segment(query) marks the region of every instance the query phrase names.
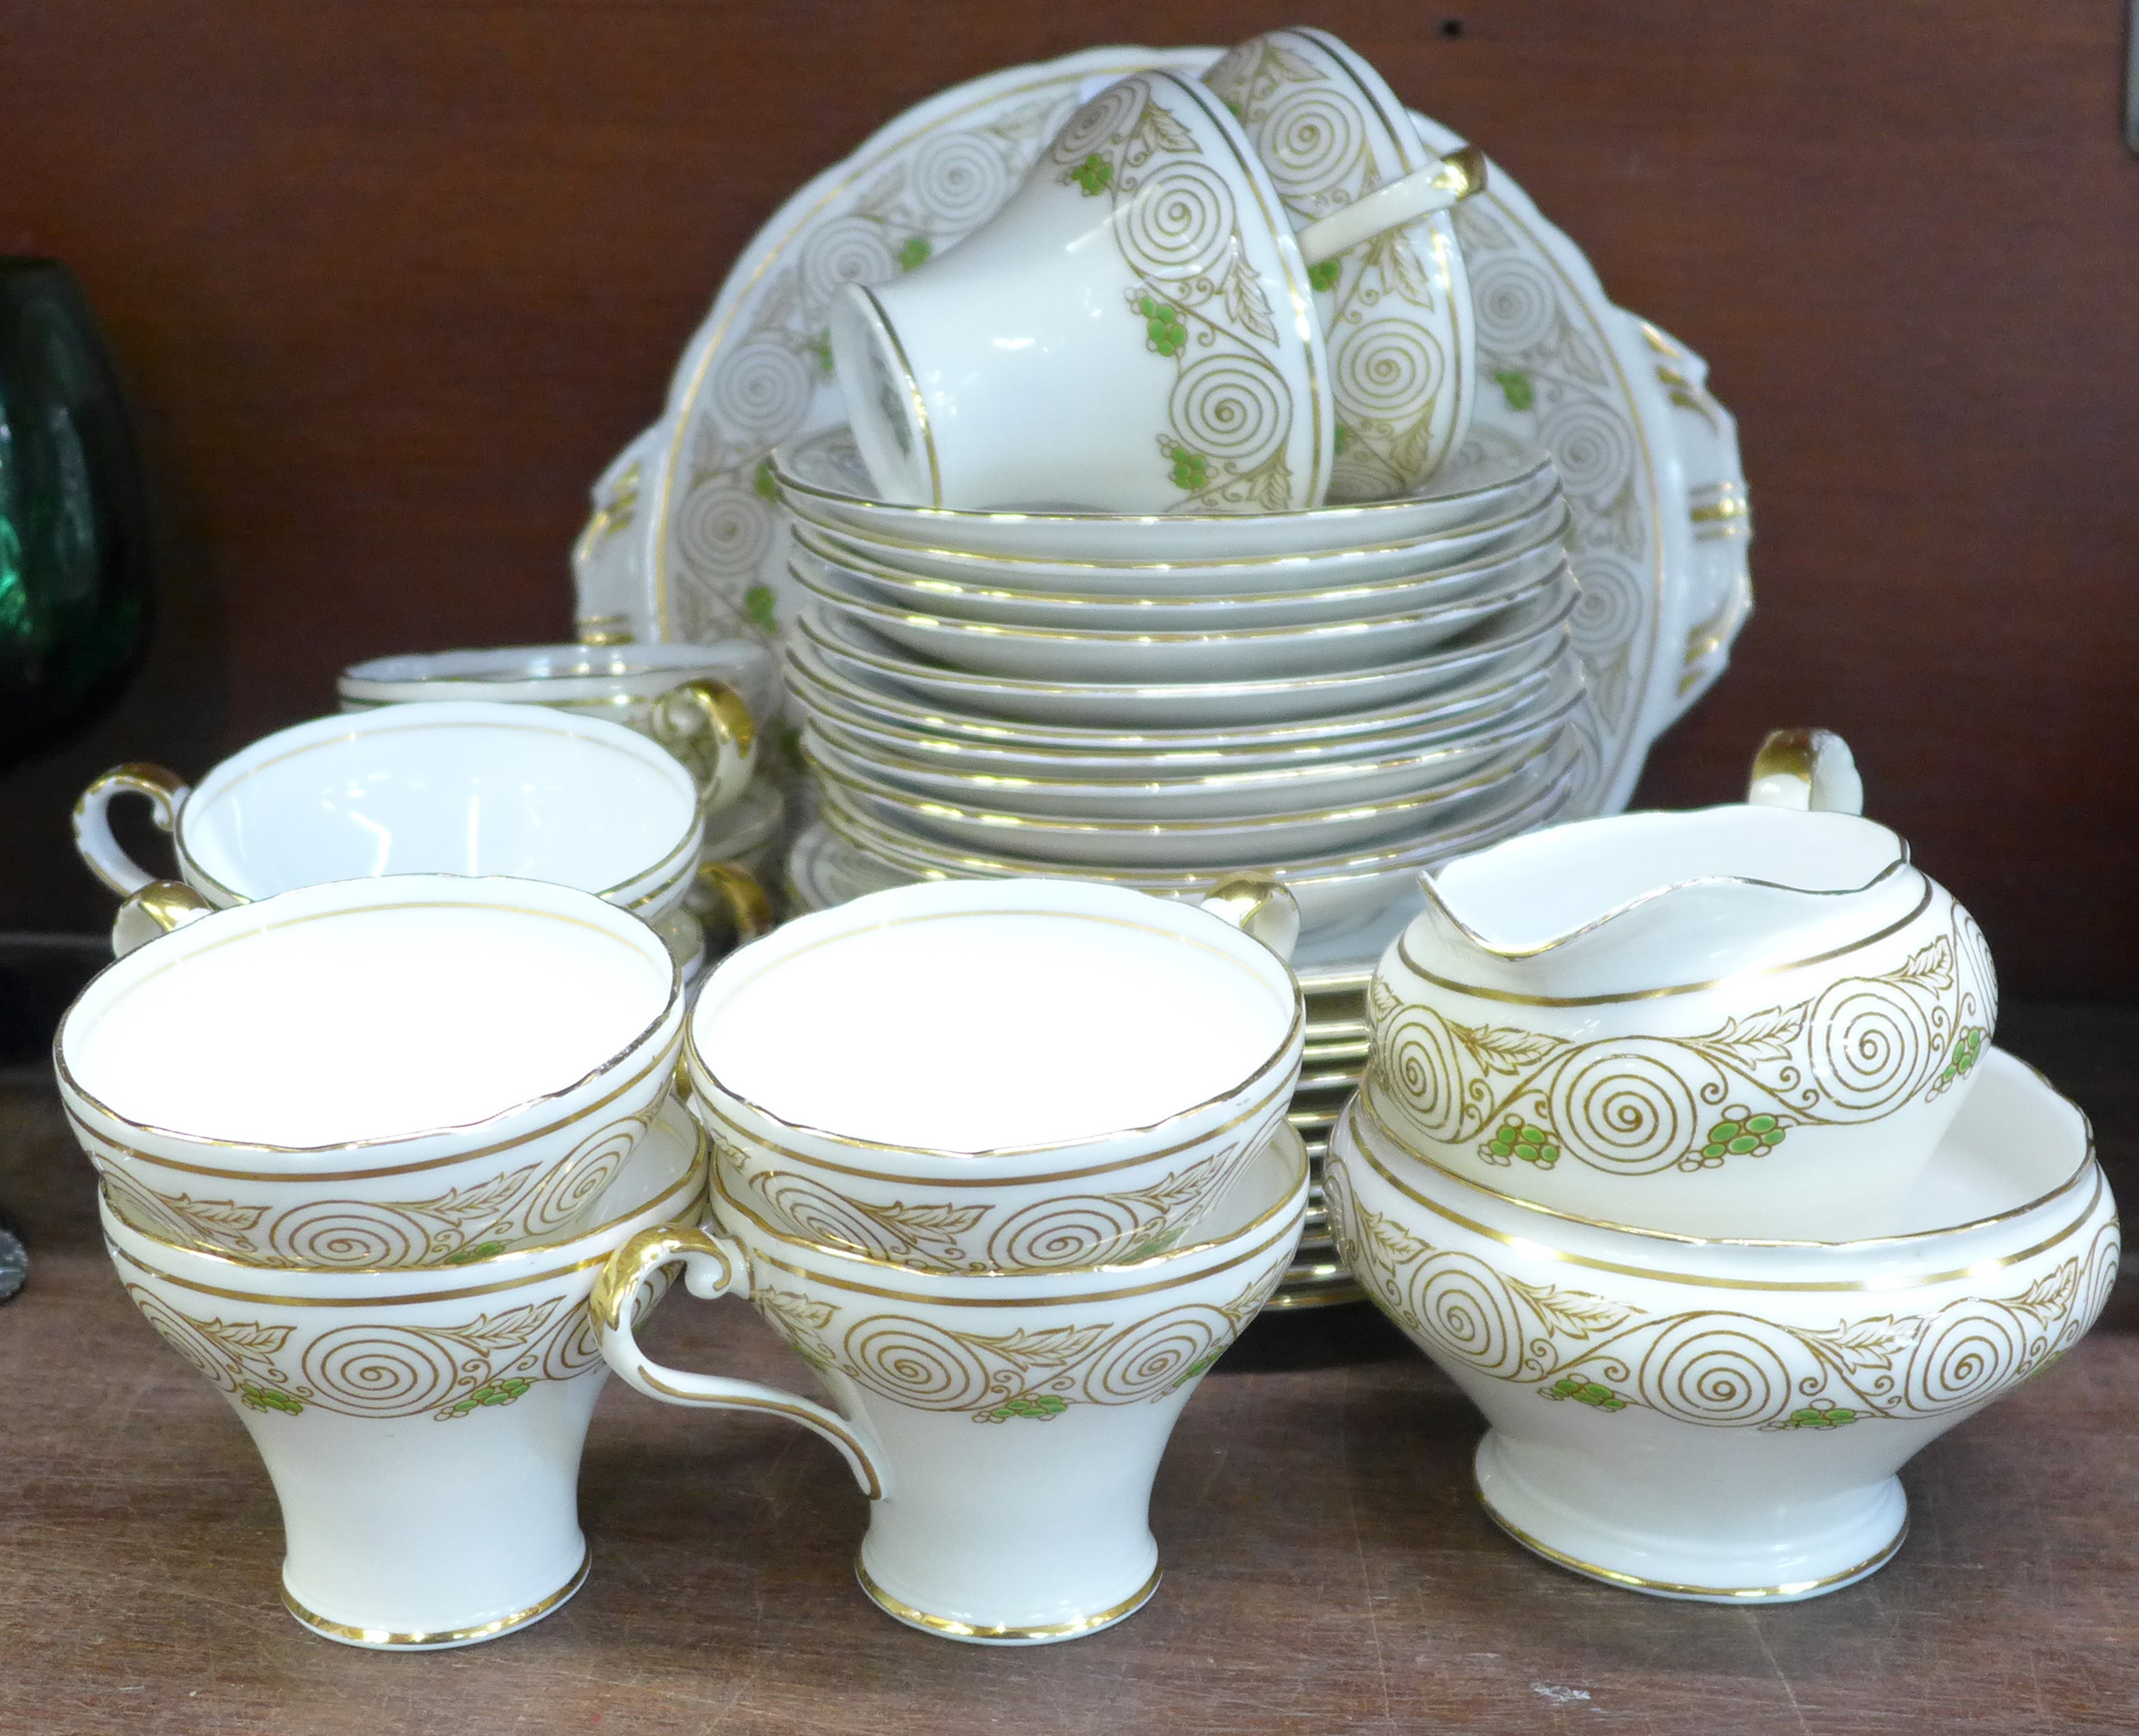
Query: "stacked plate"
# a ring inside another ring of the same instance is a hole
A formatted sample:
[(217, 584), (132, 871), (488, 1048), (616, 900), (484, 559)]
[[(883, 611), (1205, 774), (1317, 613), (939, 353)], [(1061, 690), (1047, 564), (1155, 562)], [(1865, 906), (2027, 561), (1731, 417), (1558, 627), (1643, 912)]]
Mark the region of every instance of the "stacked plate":
[[(1412, 910), (1419, 869), (1553, 819), (1567, 803), (1594, 743), (1568, 623), (1579, 596), (1563, 550), (1568, 512), (1550, 457), (1514, 437), (1483, 431), (1419, 493), (1393, 501), (1278, 514), (1207, 517), (953, 511), (876, 501), (850, 439), (836, 430), (775, 456), (772, 476), (794, 520), (790, 575), (805, 599), (786, 649), (805, 759), (816, 774), (820, 824), (800, 838), (790, 862), (790, 890), (808, 908), (915, 878), (1042, 875), (1088, 878), (1174, 897), (1199, 896), (1230, 873), (1260, 868), (1287, 883), (1302, 910), (1299, 972), (1310, 995), (1310, 1049), (1292, 1121), (1316, 1151), (1366, 1058), (1363, 990), (1380, 949)], [(1317, 1219), (1286, 1300), (1336, 1300), (1346, 1281)]]

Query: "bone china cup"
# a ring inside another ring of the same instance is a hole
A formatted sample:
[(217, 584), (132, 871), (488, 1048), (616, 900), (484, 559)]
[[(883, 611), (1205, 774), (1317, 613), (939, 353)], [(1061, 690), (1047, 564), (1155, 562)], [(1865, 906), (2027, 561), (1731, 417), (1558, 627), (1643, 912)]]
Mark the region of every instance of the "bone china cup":
[[(1249, 1164), (1190, 1244), (1135, 1263), (1010, 1275), (946, 1275), (839, 1252), (775, 1232), (753, 1197), (717, 1186), (713, 1224), (646, 1230), (615, 1255), (594, 1299), (603, 1351), (617, 1373), (641, 1392), (670, 1403), (780, 1413), (825, 1436), (841, 1450), (873, 1504), (856, 1572), (866, 1593), (900, 1621), (942, 1636), (980, 1644), (1030, 1645), (1078, 1638), (1127, 1617), (1150, 1598), (1160, 1574), (1148, 1514), (1152, 1481), (1171, 1430), (1199, 1379), (1260, 1308), (1293, 1258), (1308, 1196), (1305, 1146), (1286, 1129)], [(620, 1306), (649, 1276), (680, 1262), (693, 1295), (743, 1293), (822, 1378), (836, 1410), (754, 1383), (686, 1372), (648, 1362)]]
[(1571, 1222), (1407, 1156), (1359, 1098), (1332, 1138), (1323, 1180), (1331, 1223), (1345, 1261), (1373, 1299), (1480, 1407), (1491, 1426), (1474, 1458), (1479, 1488), (1489, 1513), (1521, 1543), (1576, 1572), (1651, 1594), (1724, 1602), (1792, 1601), (1838, 1589), (1879, 1568), (1901, 1545), (1907, 1512), (1897, 1469), (1930, 1441), (2045, 1368), (2089, 1328), (2119, 1267), (2116, 1215), (2082, 1115), (2022, 1062), (1985, 1049), (1980, 1078), (1905, 1209), (1860, 1223), (1860, 1239), (1823, 1243), (1697, 1240)]
[(1199, 907), (1071, 880), (948, 881), (887, 890), (796, 920), (723, 962), (700, 992), (686, 1046), (694, 1108), (710, 1133), (725, 1187), (780, 1232), (928, 1271), (1010, 1273), (1131, 1258), (1164, 1248), (1189, 1232), (1283, 1120), (1301, 1063), (1305, 1014), (1285, 960), (1236, 921), (1290, 951), (1298, 919), (1291, 895), (1266, 878), (1224, 883)]
[(76, 805), (76, 845), (92, 872), (123, 896), (138, 891), (154, 878), (130, 860), (111, 833), (107, 805), (122, 791), (147, 796), (158, 824), (172, 833), (183, 880), (221, 907), (323, 882), (422, 873), (520, 876), (590, 891), (651, 921), (674, 910), (691, 887), (703, 827), (703, 799), (689, 771), (665, 748), (623, 725), (523, 704), (419, 702), (310, 721), (264, 738), (217, 766), (190, 790), (175, 774), (148, 764), (123, 765), (96, 779)]
[[(687, 1116), (671, 1106), (601, 1201), (597, 1223), (572, 1238), (441, 1271), (263, 1271), (148, 1235), (102, 1202), (106, 1243), (127, 1293), (160, 1336), (219, 1389), (253, 1439), (275, 1487), (284, 1530), (284, 1599), (299, 1622), (328, 1639), (371, 1649), (434, 1650), (493, 1639), (550, 1614), (581, 1587), (589, 1559), (577, 1519), (576, 1474), (589, 1418), (607, 1373), (590, 1322), (587, 1298), (609, 1255), (642, 1230), (697, 1211), (704, 1192), (704, 1159)], [(634, 1299), (642, 1316), (666, 1288), (663, 1274)]]
[(493, 648), (385, 656), (350, 666), (337, 685), (344, 713), (416, 701), (482, 701), (532, 704), (623, 724), (660, 743), (690, 769), (706, 791), (708, 813), (721, 811), (741, 796), (754, 770), (760, 722), (778, 716), (778, 686), (770, 654), (757, 644), (738, 640), (712, 644), (638, 644), (609, 646), (567, 644)]
[(1067, 506), (1114, 512), (1243, 513), (1304, 508), (1320, 503), (1328, 486), (1334, 429), (1327, 362), (1306, 263), (1268, 175), (1221, 99), (1199, 83), (1153, 71), (1107, 86), (1072, 117), (1002, 210), (957, 246), (892, 284), (849, 286), (832, 306), (829, 340), (858, 446), (882, 498), (933, 507)]
[(1851, 812), (1791, 811), (1764, 802), (1583, 821), (1508, 842), (1449, 863), (1425, 879), (1426, 907), (1384, 955), (1369, 998), (1375, 1035), (1364, 1092), (1411, 1153), (1483, 1185), (1580, 1217), (1697, 1235), (1834, 1238), (1907, 1195), (1974, 1084), (1974, 1068), (1996, 1028), (1996, 977), (1980, 931), (1951, 895), (1915, 868), (1895, 832)]
[(176, 1240), (262, 1266), (377, 1268), (446, 1266), (542, 1238), (567, 1226), (622, 1169), (670, 1085), (686, 1014), (676, 965), (653, 929), (589, 894), (538, 882), (413, 875), (318, 885), (198, 917), (119, 959), (91, 983), (62, 1019), (54, 1050), (63, 1104), (77, 1139), (132, 1222)]

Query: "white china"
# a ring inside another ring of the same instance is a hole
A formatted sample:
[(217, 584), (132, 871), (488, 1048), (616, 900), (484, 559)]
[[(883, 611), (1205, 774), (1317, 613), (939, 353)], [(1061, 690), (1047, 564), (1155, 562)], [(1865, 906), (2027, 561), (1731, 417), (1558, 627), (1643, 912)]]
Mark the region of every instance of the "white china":
[(556, 1233), (606, 1186), (629, 1160), (670, 1087), (686, 1017), (676, 961), (652, 927), (588, 894), (540, 882), (412, 874), (313, 886), (191, 919), (121, 958), (92, 981), (62, 1019), (54, 1047), (61, 1100), (76, 1138), (132, 1220), (175, 1239), (261, 1266), (446, 1267)]
[(346, 668), (337, 684), (343, 712), (421, 701), (470, 701), (534, 704), (621, 723), (656, 740), (690, 767), (707, 794), (708, 812), (722, 811), (739, 797), (753, 776), (760, 728), (780, 717), (779, 684), (772, 659), (762, 646), (741, 639), (715, 644), (550, 645), (494, 648), (383, 656)]
[(822, 741), (804, 740), (803, 756), (817, 774), (826, 808), (858, 813), (890, 829), (931, 836), (981, 851), (1007, 847), (1036, 860), (1103, 867), (1200, 868), (1259, 865), (1322, 857), (1432, 828), (1456, 830), (1516, 786), (1536, 787), (1563, 769), (1563, 732), (1553, 730), (1448, 780), (1375, 799), (1225, 817), (1061, 817), (912, 793)]
[(1196, 81), (1156, 70), (1111, 84), (1072, 114), (1014, 195), (956, 248), (874, 287), (850, 284), (829, 309), (829, 345), (861, 453), (880, 498), (928, 507), (1063, 506), (1127, 513), (1284, 511), (1320, 503), (1329, 484), (1334, 407), (1308, 269), (1266, 174), (1224, 103)]
[[(1974, 1083), (1973, 1069), (1996, 1030), (1996, 977), (1980, 930), (1948, 893), (1915, 868), (1896, 834), (1855, 814), (1747, 804), (1686, 812), (1630, 814), (1559, 826), (1450, 863), (1425, 879), (1426, 908), (1385, 955), (1370, 996), (1376, 1038), (1365, 1089), (1377, 1112), (1420, 1157), (1509, 1193), (1589, 1218), (1694, 1234), (1834, 1237), (1907, 1195)], [(1766, 752), (1756, 769), (1756, 795), (1769, 795)]]
[(733, 1192), (781, 1231), (928, 1270), (1011, 1271), (1089, 1264), (1163, 1249), (1196, 1223), (1283, 1118), (1303, 1043), (1298, 993), (1281, 955), (1236, 923), (1289, 950), (1297, 922), (1292, 899), (1267, 881), (1221, 884), (1200, 909), (1072, 881), (972, 881), (903, 887), (796, 920), (720, 965), (699, 993), (686, 1051), (694, 1108), (714, 1139), (716, 1161)]
[[(582, 1586), (589, 1567), (576, 1491), (582, 1447), (606, 1374), (587, 1301), (609, 1255), (647, 1228), (694, 1214), (704, 1196), (705, 1162), (687, 1117), (669, 1109), (602, 1198), (599, 1219), (571, 1238), (441, 1271), (263, 1271), (143, 1233), (102, 1202), (102, 1230), (121, 1282), (153, 1327), (223, 1394), (258, 1451), (274, 1486), (284, 1528), (284, 1601), (311, 1631), (350, 1645), (378, 1650), (435, 1650), (493, 1640), (551, 1614)], [(641, 1318), (666, 1287), (659, 1273), (630, 1300)]]
[(1878, 1569), (1902, 1544), (1907, 1507), (1896, 1471), (1930, 1441), (2047, 1367), (2085, 1333), (2105, 1303), (2119, 1266), (2116, 1211), (2081, 1114), (2023, 1064), (1986, 1049), (1980, 1080), (1907, 1204), (1855, 1222), (1849, 1240), (1697, 1240), (1589, 1224), (1537, 1208), (1408, 1156), (1360, 1100), (1333, 1136), (1324, 1166), (1324, 1198), (1343, 1256), (1375, 1301), (1484, 1411), (1492, 1427), (1476, 1451), (1475, 1475), (1488, 1511), (1518, 1542), (1578, 1572), (1651, 1594), (1733, 1603), (1794, 1601), (1838, 1589)]
[(1583, 697), (1578, 685), (1563, 690), (1557, 708), (1525, 716), (1506, 726), (1478, 730), (1453, 742), (1308, 763), (1234, 770), (1151, 770), (1145, 776), (1082, 776), (1075, 762), (1014, 769), (887, 750), (866, 737), (851, 733), (830, 717), (812, 718), (804, 734), (819, 759), (832, 765), (951, 803), (1043, 818), (1189, 821), (1235, 819), (1416, 797), (1510, 760), (1552, 732)]
[(893, 683), (837, 669), (806, 638), (798, 635), (788, 649), (788, 679), (805, 710), (897, 743), (927, 743), (932, 750), (952, 753), (970, 748), (1031, 758), (1036, 765), (1070, 756), (1099, 775), (1109, 764), (1118, 769), (1156, 763), (1222, 766), (1244, 760), (1327, 757), (1359, 751), (1364, 743), (1390, 746), (1443, 738), (1472, 727), (1505, 720), (1581, 680), (1578, 664), (1564, 652), (1565, 640), (1542, 642), (1534, 668), (1487, 675), (1396, 706), (1265, 723), (1250, 722), (1202, 729), (1132, 729), (1041, 723), (977, 711), (961, 711), (906, 696)]
[[(1151, 1484), (1173, 1426), (1199, 1379), (1260, 1310), (1291, 1260), (1307, 1199), (1307, 1164), (1297, 1140), (1278, 1138), (1249, 1165), (1192, 1243), (1132, 1264), (1024, 1273), (947, 1275), (913, 1270), (779, 1235), (735, 1196), (717, 1194), (707, 1229), (681, 1224), (644, 1233), (615, 1255), (596, 1295), (603, 1353), (625, 1381), (663, 1402), (784, 1415), (832, 1441), (873, 1500), (856, 1573), (865, 1593), (900, 1622), (952, 1640), (993, 1645), (1038, 1645), (1092, 1634), (1135, 1613), (1153, 1593), (1160, 1572), (1148, 1516)], [(831, 1407), (758, 1384), (680, 1370), (648, 1360), (618, 1303), (655, 1274), (679, 1263), (694, 1296), (743, 1293), (820, 1378)]]
[[(1333, 500), (1377, 500), (1422, 486), (1464, 437), (1476, 388), (1476, 336), (1468, 279), (1451, 218), (1444, 213), (1425, 216), (1335, 256), (1315, 280), (1340, 432), (1329, 495)], [(1204, 75), (1204, 81), (1229, 103), (1263, 160), (1296, 227), (1311, 225), (1338, 211), (1359, 211), (1432, 161), (1401, 102), (1370, 65), (1327, 31), (1281, 29), (1233, 48)]]
[(1011, 598), (1036, 613), (1063, 613), (1104, 607), (1298, 611), (1320, 598), (1349, 597), (1364, 605), (1401, 607), (1407, 590), (1418, 589), (1417, 604), (1453, 598), (1478, 588), (1492, 566), (1563, 538), (1568, 518), (1549, 465), (1536, 474), (1535, 487), (1504, 510), (1473, 519), (1432, 535), (1308, 554), (1270, 554), (1230, 560), (1089, 559), (972, 554), (951, 547), (930, 547), (826, 529), (798, 518), (794, 534), (797, 549), (855, 569), (877, 581), (937, 582), (931, 593), (956, 597), (972, 591)]
[(1568, 581), (1563, 555), (1548, 548), (1532, 571), (1510, 573), (1511, 587), (1398, 614), (1335, 620), (1311, 625), (1170, 629), (1162, 623), (1127, 630), (1054, 629), (1005, 625), (887, 604), (828, 565), (811, 562), (799, 576), (804, 588), (827, 615), (850, 622), (921, 654), (960, 669), (1029, 680), (1134, 683), (1241, 682), (1372, 669), (1414, 659), (1502, 614), (1554, 593)]
[(617, 723), (523, 704), (420, 701), (315, 720), (269, 735), (220, 764), (190, 790), (175, 773), (142, 763), (121, 766), (91, 782), (72, 816), (77, 849), (94, 873), (122, 896), (139, 891), (154, 878), (129, 858), (112, 834), (107, 807), (123, 792), (146, 796), (158, 826), (171, 832), (182, 878), (211, 903), (223, 907), (326, 882), (416, 873), (516, 876), (587, 890), (652, 920), (682, 900), (697, 864), (704, 814), (701, 791), (681, 762), (650, 739)]
[(1187, 680), (1070, 680), (984, 674), (928, 661), (854, 621), (811, 608), (801, 618), (800, 631), (826, 664), (858, 680), (890, 682), (915, 695), (959, 707), (1037, 722), (1119, 730), (1223, 728), (1228, 726), (1310, 721), (1398, 706), (1536, 669), (1564, 652), (1567, 622), (1580, 600), (1575, 585), (1563, 578), (1520, 607), (1495, 612), (1476, 627), (1419, 655), (1378, 667), (1260, 679)]

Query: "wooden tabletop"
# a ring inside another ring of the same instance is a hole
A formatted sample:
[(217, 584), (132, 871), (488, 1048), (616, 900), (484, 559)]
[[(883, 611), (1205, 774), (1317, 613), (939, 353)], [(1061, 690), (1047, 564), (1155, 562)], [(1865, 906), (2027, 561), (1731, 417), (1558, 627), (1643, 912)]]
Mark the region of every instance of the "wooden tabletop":
[[(411, 1656), (360, 1653), (311, 1637), (281, 1609), (278, 1511), (264, 1473), (224, 1400), (158, 1341), (122, 1295), (96, 1235), (91, 1177), (38, 1076), (0, 1089), (0, 1193), (32, 1249), (30, 1286), (0, 1312), (0, 1731), (45, 1736), (545, 1732), (1109, 1733), (1399, 1732), (2021, 1733), (2139, 1728), (2139, 1304), (2122, 1285), (2095, 1333), (2052, 1373), (1943, 1438), (1904, 1471), (1913, 1528), (1898, 1559), (1867, 1582), (1812, 1603), (1760, 1610), (1663, 1603), (1590, 1583), (1527, 1556), (1493, 1529), (1471, 1494), (1469, 1460), (1481, 1421), (1448, 1382), (1364, 1307), (1260, 1322), (1190, 1403), (1160, 1476), (1152, 1512), (1166, 1576), (1153, 1603), (1121, 1627), (1067, 1645), (1010, 1651), (968, 1648), (899, 1627), (863, 1599), (851, 1577), (865, 1505), (830, 1448), (775, 1421), (667, 1408), (611, 1383), (596, 1415), (582, 1487), (594, 1571), (578, 1598), (539, 1626), (482, 1647)], [(2139, 1187), (2138, 1011), (2021, 1009), (2000, 1030), (2094, 1113), (2113, 1174)], [(740, 1303), (700, 1304), (678, 1289), (648, 1330), (649, 1348), (676, 1363), (793, 1382), (804, 1373)]]

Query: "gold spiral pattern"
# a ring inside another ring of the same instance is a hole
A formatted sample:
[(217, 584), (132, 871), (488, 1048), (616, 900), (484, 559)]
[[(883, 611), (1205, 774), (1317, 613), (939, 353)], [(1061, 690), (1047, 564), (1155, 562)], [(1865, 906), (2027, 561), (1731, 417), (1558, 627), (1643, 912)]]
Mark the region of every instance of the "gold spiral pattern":
[(968, 1342), (926, 1322), (908, 1316), (877, 1315), (858, 1321), (844, 1334), (843, 1368), (863, 1385), (886, 1398), (916, 1409), (935, 1411), (971, 1410), (1000, 1389), (986, 1362)]
[(1157, 279), (1208, 280), (1225, 261), (1233, 244), (1237, 217), (1233, 194), (1220, 175), (1203, 161), (1177, 157), (1161, 160), (1145, 175), (1127, 202), (1116, 209), (1114, 237), (1131, 266), (1140, 274)]
[(1348, 321), (1333, 336), (1330, 358), (1334, 386), (1354, 416), (1413, 420), (1430, 405), (1446, 383), (1448, 359), (1431, 333), (1419, 322), (1405, 317), (1363, 318), (1357, 324)]
[(1358, 104), (1333, 87), (1320, 83), (1292, 86), (1258, 117), (1251, 132), (1259, 153), (1281, 195), (1289, 201), (1302, 200), (1334, 205), (1329, 192), (1357, 175), (1367, 141)]
[(779, 1228), (803, 1239), (853, 1250), (884, 1259), (905, 1259), (916, 1251), (912, 1238), (896, 1235), (889, 1226), (830, 1187), (783, 1170), (764, 1167), (749, 1170), (746, 1184), (763, 1201)]
[(446, 1400), (462, 1380), (464, 1350), (440, 1336), (411, 1328), (368, 1323), (331, 1329), (309, 1342), (302, 1354), (304, 1379), (334, 1408), (347, 1415), (377, 1417), (415, 1415), (436, 1408)]
[(1182, 371), (1170, 396), (1170, 417), (1178, 435), (1199, 451), (1244, 470), (1277, 453), (1288, 436), (1290, 412), (1282, 382), (1270, 368), (1250, 356), (1224, 354), (1203, 357)]
[(1401, 1009), (1380, 1024), (1373, 1041), (1373, 1072), (1395, 1087), (1411, 1122), (1429, 1139), (1453, 1142), (1474, 1129), (1480, 1117), (1479, 1097), (1487, 1090), (1483, 1081), (1469, 1079), (1454, 1035), (1457, 1026), (1423, 1009)]
[(2046, 1348), (2030, 1329), (2037, 1324), (2022, 1315), (2004, 1311), (1986, 1311), (1969, 1299), (1954, 1303), (1928, 1322), (1909, 1361), (1902, 1398), (1912, 1411), (1929, 1415), (1979, 1405), (2015, 1383), (2029, 1363), (2038, 1359)]
[(1223, 1352), (1239, 1328), (1219, 1308), (1198, 1304), (1178, 1308), (1125, 1331), (1112, 1340), (1083, 1380), (1083, 1391), (1092, 1402), (1107, 1405), (1129, 1405), (1161, 1397)]
[(1042, 1269), (1098, 1263), (1122, 1250), (1134, 1238), (1153, 1227), (1155, 1214), (1124, 1197), (1090, 1195), (1037, 1201), (1011, 1215), (994, 1231), (987, 1245), (988, 1263), (997, 1270)]
[(1813, 1077), (1821, 1092), (1844, 1113), (1865, 1113), (1895, 1106), (1917, 1087), (1941, 1035), (1913, 998), (1893, 985), (1867, 978), (1849, 978), (1831, 985), (1815, 1002), (1810, 1018)]
[(392, 1206), (359, 1201), (322, 1201), (289, 1210), (275, 1218), (268, 1229), (268, 1249), (276, 1260), (293, 1265), (350, 1269), (420, 1266), (433, 1255), (434, 1247), (432, 1227)]
[[(540, 1377), (550, 1380), (570, 1379), (602, 1361), (599, 1331), (587, 1304), (583, 1301), (566, 1316), (557, 1329), (546, 1338), (541, 1348)], [(634, 1296), (634, 1327), (665, 1291), (675, 1274), (673, 1266), (665, 1266), (650, 1277)]]
[(1555, 1075), (1547, 1099), (1549, 1123), (1568, 1153), (1602, 1171), (1625, 1175), (1651, 1174), (1676, 1165), (1689, 1145), (1698, 1145), (1703, 1118), (1693, 1089), (1673, 1065), (1684, 1063), (1673, 1045), (1664, 1040), (1637, 1038), (1578, 1055)]
[[(1643, 1405), (1677, 1421), (1711, 1427), (1751, 1427), (1777, 1421), (1788, 1415), (1797, 1393), (1797, 1379), (1771, 1327), (1763, 1322), (1720, 1316), (1697, 1316), (1668, 1324), (1644, 1349), (1636, 1375), (1636, 1390)], [(1619, 1372), (1607, 1366), (1602, 1372), (1608, 1380)]]
[(545, 1178), (525, 1207), (522, 1221), (529, 1235), (545, 1235), (561, 1228), (594, 1202), (617, 1176), (649, 1129), (650, 1121), (643, 1116), (629, 1116), (603, 1129), (583, 1141), (566, 1160)]
[(1057, 136), (1051, 154), (1055, 161), (1073, 165), (1090, 154), (1128, 133), (1140, 115), (1148, 96), (1148, 87), (1141, 79), (1124, 79), (1100, 91), (1072, 114)]
[(190, 1364), (226, 1392), (237, 1391), (239, 1381), (231, 1357), (184, 1316), (173, 1310), (152, 1291), (141, 1285), (130, 1283), (125, 1286), (127, 1294), (157, 1334)]
[(1405, 1299), (1411, 1320), (1450, 1358), (1478, 1372), (1501, 1379), (1514, 1378), (1526, 1364), (1526, 1348), (1516, 1303), (1501, 1276), (1484, 1261), (1463, 1254), (1421, 1265), (1413, 1276)]

